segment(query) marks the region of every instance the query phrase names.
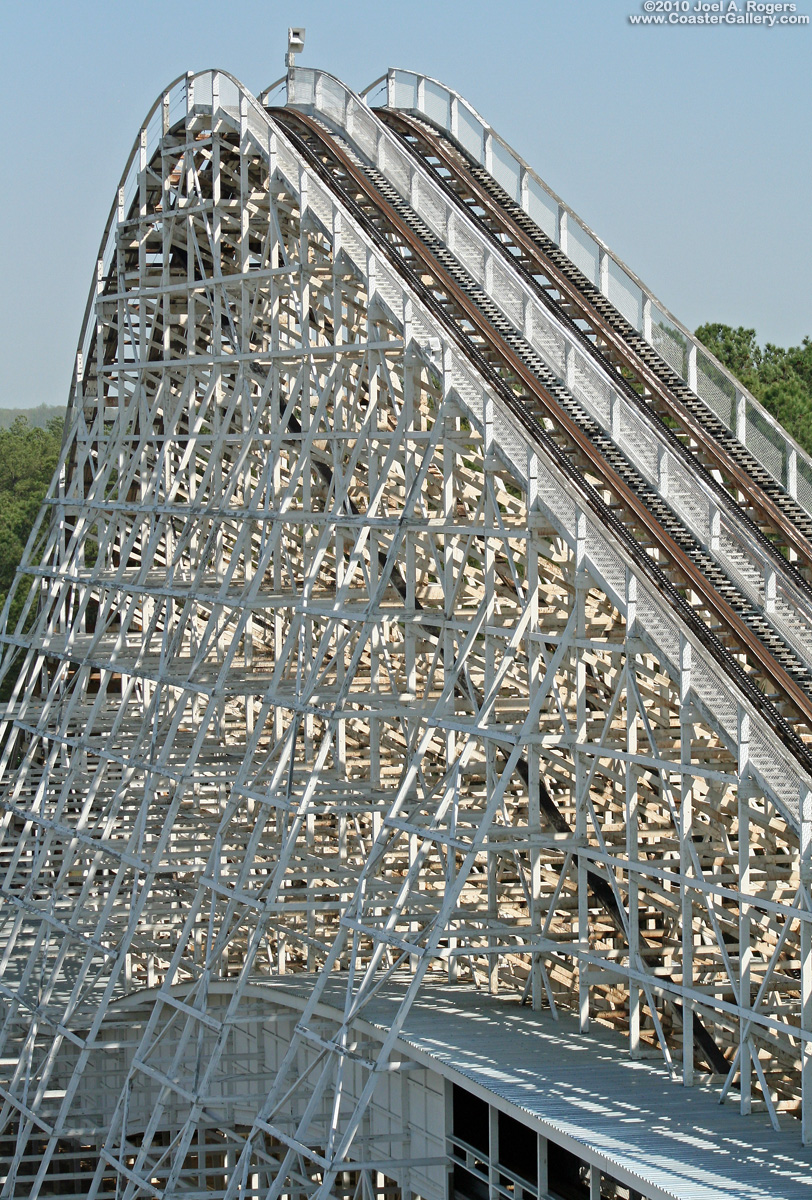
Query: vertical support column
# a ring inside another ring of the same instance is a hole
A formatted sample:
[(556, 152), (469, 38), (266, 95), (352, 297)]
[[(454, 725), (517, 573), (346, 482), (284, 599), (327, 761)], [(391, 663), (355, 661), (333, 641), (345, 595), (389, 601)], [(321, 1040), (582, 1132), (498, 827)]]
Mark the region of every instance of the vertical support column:
[(750, 862), (749, 827), (749, 796), (750, 792), (749, 763), (750, 716), (740, 707), (738, 717), (738, 877), (738, 889), (742, 897), (739, 908), (739, 992), (740, 1080), (741, 1113), (748, 1114), (751, 1110), (751, 1097), (752, 1057), (748, 1040), (748, 1019), (750, 1003), (751, 945), (751, 921), (749, 907), (744, 898), (749, 890)]
[[(380, 672), (384, 657), (381, 644), (380, 627), (376, 624), (371, 627), (369, 641), (369, 692), (371, 699), (369, 723), (370, 757), (370, 771), (379, 781), (381, 768), (381, 737), (383, 722), (379, 716)], [(377, 531), (373, 528), (369, 534), (369, 595), (375, 594), (379, 565), (379, 546)], [(373, 445), (369, 445), (368, 454), (367, 481), (368, 494), (371, 499), (378, 487), (380, 471), (380, 459)], [(408, 439), (412, 429), (410, 420), (405, 445), (406, 463), (405, 470), (407, 494), (414, 475), (413, 452)], [(404, 390), (408, 388), (409, 396), (407, 404), (413, 411), (414, 368), (409, 366), (404, 375)], [(337, 405), (335, 411), (336, 419), (341, 415)], [(344, 452), (337, 443), (338, 455)], [(341, 421), (341, 433), (346, 424)], [(338, 419), (335, 432), (339, 433)]]
[[(310, 308), (316, 297), (311, 295), (311, 284), (317, 293), (319, 283), (311, 278), (309, 266), (309, 242), (303, 226), (300, 234), (301, 306), (303, 347), (311, 344)], [(337, 818), (341, 883), (341, 906), (349, 902), (351, 896), (348, 866), (348, 823), (346, 811), (341, 811)], [(337, 447), (339, 455), (343, 453), (341, 443), (344, 427), (344, 410), (341, 399), (342, 375), (337, 371), (333, 383), (332, 425), (330, 431), (334, 439), (329, 452), (333, 458)], [(336, 595), (344, 589), (347, 566), (345, 552), (352, 543), (352, 536), (337, 521), (334, 535), (336, 582)], [(377, 787), (380, 780), (379, 725), (371, 716), (369, 722), (369, 781), (372, 788)], [(335, 729), (333, 751), (340, 778), (344, 778), (345, 756), (345, 722), (338, 720)], [(336, 658), (336, 683), (339, 690), (346, 685), (346, 658), (343, 649)], [(370, 641), (370, 685), (375, 675), (377, 629), (373, 629)], [(303, 363), (303, 372), (313, 372), (313, 386), (318, 390), (320, 382), (314, 360), (307, 354)], [(370, 369), (369, 401), (376, 412), (378, 376)], [(334, 254), (332, 301), (334, 307), (340, 287)], [(340, 494), (337, 482), (332, 502), (337, 506), (345, 504), (345, 495)], [(373, 839), (379, 828), (379, 813), (373, 814)], [(336, 625), (336, 640), (338, 644), (344, 630), (344, 625)], [(372, 571), (376, 566), (374, 551), (369, 558)], [(312, 653), (312, 631), (308, 645), (308, 662)], [(346, 962), (347, 970), (354, 971), (356, 961)], [(310, 595), (315, 581), (311, 578), (307, 586)], [(374, 472), (375, 462), (371, 455), (370, 470)], [(311, 340), (318, 341), (318, 331)]]
[[(117, 305), (117, 339), (116, 362), (121, 363), (126, 361), (125, 339), (127, 326), (125, 290), (118, 284), (126, 278), (122, 228), (125, 218), (125, 200), (123, 185), (118, 188), (117, 205), (117, 226), (115, 244), (115, 266), (118, 296)], [(116, 389), (119, 407), (123, 406), (125, 387), (125, 376), (123, 372), (118, 372), (115, 378), (114, 385)], [(119, 464), (121, 475), (124, 471), (123, 460)]]
[(746, 398), (744, 394), (737, 389), (735, 401), (735, 435), (742, 445), (746, 445)]
[[(314, 904), (312, 901), (307, 908), (307, 932), (308, 936), (307, 955), (307, 970), (311, 972), (317, 970), (316, 933), (316, 914)], [(308, 812), (306, 819), (305, 837), (308, 854), (312, 855), (316, 853), (316, 826), (315, 815), (312, 810)]]
[(491, 297), (494, 293), (494, 255), (490, 248), (486, 245), (484, 253), (484, 285), (486, 293)]
[[(170, 113), (170, 95), (165, 93), (162, 100), (161, 189), (160, 203), (163, 216), (161, 223), (161, 290), (160, 299), (156, 301), (156, 320), (161, 322), (161, 353), (164, 360), (169, 361), (172, 353), (172, 321), (173, 295), (170, 285), (170, 263), (172, 255), (172, 242), (175, 218), (172, 214), (172, 174), (175, 159), (168, 144)], [(176, 554), (175, 525), (170, 516), (165, 523), (165, 560), (168, 573), (174, 571)], [(172, 493), (178, 461), (173, 453), (165, 453), (165, 494), (168, 498)], [(164, 637), (168, 646), (169, 633), (175, 629), (176, 607), (174, 599), (167, 603), (167, 615), (164, 628)], [(190, 414), (186, 425), (190, 431), (193, 427), (193, 421)], [(184, 445), (181, 455), (188, 448)]]
[[(195, 216), (191, 211), (183, 214), (181, 221), (186, 240), (186, 352), (189, 359), (196, 357), (197, 309), (194, 285), (196, 259), (194, 225)], [(186, 78), (185, 142), (181, 172), (182, 186), (178, 188), (176, 206), (181, 212), (192, 205), (195, 183), (192, 118), (194, 103), (194, 81), (192, 72), (188, 72)], [(197, 449), (190, 455), (189, 468), (189, 502), (191, 510), (195, 508), (199, 478), (206, 471)], [(195, 521), (195, 534), (191, 545), (193, 560), (190, 565), (193, 571), (200, 569), (201, 565), (199, 561), (200, 545), (199, 523)], [(216, 397), (218, 385), (213, 375), (211, 404), (216, 413)], [(190, 389), (190, 405), (198, 404), (197, 388), (193, 385)], [(196, 717), (199, 701), (196, 696), (194, 703)], [(190, 371), (191, 379), (195, 378), (194, 373)]]
[[(495, 637), (493, 632), (495, 609), (496, 581), (495, 566), (496, 557), (495, 539), (492, 535), (496, 525), (494, 486), (492, 476), (494, 443), (493, 422), (493, 399), (488, 395), (484, 404), (485, 441), (484, 446), (484, 471), (485, 499), (483, 515), (484, 524), (485, 594), (486, 603), (484, 695), (490, 694), (495, 674)], [(487, 862), (487, 897), (488, 923), (495, 923), (498, 918), (498, 904), (497, 883), (498, 856), (495, 850), (489, 850)], [(499, 984), (498, 939), (488, 934), (488, 977), (490, 994), (497, 994)], [(486, 793), (489, 799), (497, 785), (494, 742), (489, 737), (486, 741)], [(491, 724), (489, 718), (484, 718), (483, 725)]]
[(644, 295), (642, 303), (642, 330), (644, 339), (651, 345), (652, 339), (651, 299)]
[[(682, 635), (680, 641), (680, 737), (681, 754), (680, 853), (682, 945), (682, 972), (683, 986), (690, 989), (693, 985), (693, 901), (689, 883), (693, 873), (693, 780), (691, 772), (693, 727), (690, 690), (691, 686), (692, 646)], [(694, 1057), (693, 1002), (686, 997), (683, 1000), (683, 1081), (686, 1086), (692, 1086), (694, 1081)]]
[[(103, 257), (97, 260), (94, 310), (95, 314), (95, 349), (97, 365), (104, 363), (104, 330), (105, 324), (103, 307), (104, 267)], [(100, 433), (104, 427), (104, 397), (106, 389), (106, 381), (101, 370), (97, 366), (96, 393), (96, 413), (95, 428)], [(76, 360), (75, 383), (75, 403), (84, 421), (84, 365), (83, 354), (79, 350)], [(77, 548), (77, 562), (83, 569), (87, 564), (86, 556), (87, 536), (80, 538)], [(99, 560), (104, 554), (105, 541), (101, 520), (99, 520), (96, 531)], [(56, 527), (65, 531), (66, 538), (68, 523), (65, 518), (64, 506), (59, 505)], [(84, 478), (84, 466), (87, 451), (85, 447), (84, 454), (77, 455), (77, 474)], [(60, 478), (59, 495), (61, 500), (65, 498), (64, 471)], [(86, 609), (82, 619), (82, 632), (87, 632)], [(92, 353), (92, 344), (88, 338), (88, 351)]]
[(579, 975), (579, 1016), (581, 1033), (589, 1029), (589, 968), (582, 956), (589, 952), (587, 863), (579, 849), (587, 844), (587, 792), (588, 765), (579, 749), (587, 741), (586, 666), (583, 644), (586, 637), (586, 618), (585, 605), (587, 588), (586, 569), (586, 516), (579, 509), (576, 515), (575, 575), (575, 603), (576, 607), (575, 644), (576, 736), (574, 749), (576, 818), (575, 834), (577, 861), (577, 875)]
[[(408, 1131), (412, 1128), (411, 1115), (411, 1109), (410, 1086), (411, 1072), (402, 1070), (397, 1073), (397, 1078), (400, 1083), (400, 1128), (404, 1131)], [(413, 1192), (411, 1187), (412, 1177), (412, 1172), (410, 1168), (406, 1167), (401, 1177), (401, 1200), (412, 1200)], [(447, 1084), (446, 1093), (446, 1135), (450, 1134), (453, 1128), (453, 1114), (452, 1085)], [(408, 1158), (411, 1145), (411, 1141), (403, 1142), (404, 1157)], [(451, 1193), (451, 1179), (450, 1172), (447, 1178), (450, 1197)]]
[[(289, 446), (286, 436), (287, 431), (283, 423), (283, 411), (286, 399), (283, 390), (282, 378), (284, 368), (277, 358), (271, 365), (270, 411), (270, 431), (273, 456), (268, 491), (267, 510), (273, 511), (283, 492), (282, 481), (282, 464), (285, 451)], [(268, 345), (271, 353), (281, 349), (281, 303), (280, 282), (287, 278), (274, 273), (271, 277), (270, 327)], [(269, 190), (269, 223), (270, 267), (277, 270), (283, 265), (283, 254), (278, 231), (279, 225), (275, 211), (276, 198), (272, 186)], [(273, 552), (272, 584), (275, 594), (281, 594), (285, 577), (283, 539), (275, 541)], [(281, 607), (275, 606), (273, 610), (273, 653), (276, 660), (281, 657), (284, 640), (284, 622)], [(278, 704), (273, 707), (273, 738), (278, 744), (283, 733), (283, 709)], [(337, 588), (341, 586), (341, 565), (343, 560), (337, 556)], [(267, 533), (268, 524), (263, 527), (263, 538), (274, 535)], [(277, 811), (277, 821), (281, 827), (281, 810)]]
[[(454, 486), (457, 451), (456, 441), (460, 426), (459, 417), (447, 398), (445, 360), (444, 354), (443, 391), (444, 398), (443, 475), (443, 611), (444, 624), (442, 634), (443, 670), (445, 680), (451, 678), (454, 670), (455, 655), (454, 632), (452, 626), (456, 576), (456, 552), (457, 540), (454, 531)], [(450, 727), (445, 733), (445, 770), (449, 771), (456, 758), (456, 731)], [(449, 935), (448, 943), (449, 955), (447, 969), (449, 982), (457, 982), (456, 937)], [(449, 844), (446, 854), (446, 887), (451, 888), (456, 872), (456, 850)], [(455, 839), (459, 794), (459, 777), (456, 775), (453, 786), (455, 790), (450, 828), (450, 839)], [(453, 690), (448, 699), (449, 713), (453, 716), (455, 702)], [(458, 570), (464, 570), (464, 565), (461, 559)]]
[[(95, 327), (95, 335), (97, 362), (103, 364), (104, 330), (105, 318), (102, 306), (102, 298), (104, 290), (104, 260), (100, 257), (97, 261), (96, 278)], [(77, 355), (77, 366), (76, 383), (78, 388), (83, 386), (83, 361), (81, 351)], [(100, 406), (103, 407), (104, 384), (101, 378), (97, 381), (97, 400)]]
[(547, 1195), (549, 1184), (548, 1161), (548, 1140), (543, 1134), (537, 1134), (537, 1161), (538, 1183), (538, 1192), (540, 1200)]
[[(539, 619), (539, 547), (536, 531), (539, 518), (538, 507), (538, 460), (536, 454), (528, 447), (528, 491), (527, 495), (528, 513), (528, 527), (525, 558), (526, 564), (526, 580), (531, 611), (527, 639), (529, 705), (533, 706), (543, 675), (543, 662), (541, 653)], [(531, 839), (540, 837), (541, 833), (539, 749), (532, 741), (528, 746), (528, 828)], [(532, 846), (530, 853), (530, 921), (531, 937), (537, 936), (541, 929), (541, 853), (538, 846)], [(541, 957), (536, 953), (531, 956), (531, 1001), (534, 1011), (541, 1008), (542, 985)], [(535, 733), (540, 732), (536, 724)]]
[[(126, 265), (125, 236), (122, 228), (126, 215), (124, 185), (118, 188), (117, 207), (117, 225), (115, 241), (115, 263), (117, 300), (117, 337), (116, 360), (120, 365), (128, 359), (126, 345), (128, 324), (126, 286)], [(133, 422), (132, 409), (126, 418), (121, 412), (131, 401), (128, 392), (128, 378), (124, 371), (117, 371), (107, 381), (101, 371), (98, 371), (99, 379), (97, 389), (102, 410), (99, 431), (104, 428), (104, 406), (108, 389), (115, 391), (119, 420)], [(118, 477), (123, 478), (126, 472), (126, 462), (123, 444), (118, 453)], [(116, 532), (113, 536), (116, 541), (121, 541), (120, 522), (111, 514), (110, 525)], [(63, 555), (66, 547), (64, 528), (61, 533)], [(104, 360), (103, 355), (98, 361), (100, 367)], [(136, 352), (134, 345), (132, 351), (133, 358)]]
[(525, 296), (523, 302), (523, 326), (522, 330), (525, 340), (532, 345), (534, 333), (533, 306), (529, 296)]
[(777, 579), (776, 572), (769, 560), (765, 560), (764, 565), (764, 608), (766, 613), (774, 613), (776, 608), (777, 588)]
[(598, 269), (598, 285), (601, 292), (604, 296), (608, 298), (609, 290), (609, 266), (610, 258), (606, 249), (602, 247), (599, 248)]
[(525, 341), (529, 342), (533, 347), (533, 341), (535, 326), (533, 315), (533, 301), (530, 300), (530, 296), (524, 296), (522, 303), (522, 332)]
[(687, 350), (687, 381), (688, 385), (693, 392), (697, 394), (698, 388), (697, 361), (697, 347), (695, 343), (689, 343)]
[[(219, 130), (212, 121), (212, 225), (212, 279), (211, 283), (212, 331), (212, 351), (215, 357), (211, 370), (213, 429), (215, 420), (219, 428), (220, 412), (223, 395), (223, 319), (229, 315), (223, 312), (223, 289), (218, 280), (222, 270), (222, 201), (221, 142)], [(219, 584), (222, 580), (224, 569), (224, 552), (222, 523), (217, 521), (217, 531), (215, 539), (215, 572)], [(213, 478), (216, 494), (222, 494), (222, 456), (216, 453), (213, 465)], [(220, 723), (224, 718), (224, 708), (218, 704)], [(220, 644), (218, 639), (218, 661), (220, 661)], [(242, 177), (242, 154), (240, 160), (240, 173)], [(215, 80), (213, 80), (213, 94), (215, 89)]]
[(812, 1145), (812, 1041), (808, 1040), (812, 1037), (812, 789), (802, 784), (800, 799), (801, 830), (800, 847), (800, 875), (802, 896), (800, 931), (801, 987), (801, 1029), (805, 1036), (801, 1047), (802, 1141), (805, 1146)]
[(568, 341), (565, 344), (565, 383), (568, 390), (572, 392), (575, 385), (575, 349), (572, 343)]
[(658, 488), (660, 496), (667, 500), (669, 492), (669, 466), (670, 454), (668, 448), (664, 445), (660, 445), (658, 449)]
[(341, 214), (334, 210), (333, 217), (333, 285), (332, 294), (333, 342), (336, 347), (347, 339), (343, 335), (344, 327), (343, 298), (342, 294), (339, 263), (339, 257), (342, 246), (342, 221)]
[(418, 171), (416, 167), (410, 166), (409, 173), (409, 202), (411, 207), (416, 210), (419, 204), (419, 192), (420, 180)]
[(450, 102), (450, 131), (453, 138), (458, 137), (459, 117), (459, 99), (456, 95), (452, 95)]
[(621, 428), (621, 406), (622, 402), (618, 393), (613, 388), (610, 398), (610, 437), (617, 443), (620, 436)]
[[(626, 576), (626, 666), (627, 674), (626, 751), (628, 755), (626, 777), (626, 854), (629, 865), (628, 878), (629, 964), (634, 971), (640, 967), (639, 940), (638, 810), (638, 773), (632, 759), (637, 753), (637, 702), (633, 684), (636, 660), (636, 615), (637, 581), (631, 570), (627, 569)], [(640, 1057), (640, 989), (635, 979), (629, 978), (629, 1037), (631, 1058)]]
[(720, 510), (712, 501), (709, 506), (709, 544), (711, 551), (718, 552), (720, 546), (721, 524)]
[[(416, 615), (416, 559), (415, 540), (407, 527), (404, 536), (406, 599), (405, 645), (404, 649), (407, 690), (409, 696), (416, 698), (417, 692), (416, 661), (416, 628), (414, 619)], [(411, 343), (411, 303), (407, 298), (403, 308), (404, 352), (404, 405), (411, 404), (412, 391), (410, 369), (407, 364), (409, 356), (412, 352)], [(412, 412), (408, 412), (407, 427), (411, 427)], [(405, 479), (405, 490), (407, 495), (411, 481)], [(405, 470), (409, 470), (408, 457)]]
[[(311, 345), (311, 301), (309, 269), (309, 173), (302, 169), (299, 178), (299, 204), (300, 212), (299, 235), (300, 293), (300, 321), (302, 348), (308, 350)], [(302, 576), (306, 579), (303, 589), (302, 634), (300, 641), (303, 671), (309, 673), (309, 665), (313, 660), (313, 615), (306, 611), (313, 598), (314, 581), (312, 568), (313, 560), (312, 546), (313, 530), (306, 518), (302, 526)], [(311, 428), (313, 400), (318, 403), (318, 381), (313, 378), (315, 372), (311, 356), (306, 355), (302, 362), (301, 385), (301, 429), (303, 446)], [(312, 762), (314, 754), (315, 723), (312, 713), (307, 713), (302, 722), (305, 739), (305, 757), (307, 762)], [(305, 514), (313, 511), (313, 474), (310, 469), (302, 473), (302, 509)], [(340, 419), (342, 390), (341, 382), (337, 382), (333, 394), (333, 420)], [(333, 307), (336, 303), (336, 295), (341, 296), (341, 279), (338, 274), (336, 261), (333, 257)], [(341, 324), (333, 314), (336, 324), (336, 335), (341, 337)]]
[(416, 106), (419, 112), (425, 113), (425, 85), (426, 81), (424, 76), (419, 76), (417, 86)]
[[(147, 129), (142, 127), (139, 137), (138, 182), (138, 223), (137, 228), (138, 258), (138, 283), (131, 291), (132, 299), (129, 303), (131, 318), (136, 325), (138, 345), (132, 348), (141, 370), (134, 384), (138, 396), (139, 420), (142, 426), (141, 437), (141, 469), (139, 473), (139, 499), (144, 506), (151, 488), (152, 460), (153, 447), (148, 431), (152, 422), (144, 369), (148, 351), (147, 306), (144, 296), (147, 286), (146, 244), (149, 231), (147, 219)], [(143, 636), (148, 639), (156, 607), (153, 599), (144, 597), (141, 602), (141, 616)], [(154, 515), (141, 517), (141, 553), (144, 557), (151, 540), (154, 524)], [(142, 686), (144, 707), (148, 707), (154, 684), (144, 678)]]
[(787, 474), (786, 489), (789, 495), (794, 498), (797, 498), (797, 452), (794, 446), (788, 443), (787, 446), (787, 463), (786, 470)]
[[(313, 617), (309, 609), (315, 582), (312, 570), (312, 526), (308, 524), (306, 515), (313, 511), (313, 472), (305, 469), (302, 473), (302, 505), (304, 517), (302, 528), (302, 545), (303, 603), (301, 617), (302, 625), (299, 643), (302, 660), (303, 677), (309, 673), (313, 657)], [(300, 323), (302, 346), (307, 352), (311, 339), (310, 327), (309, 224), (309, 172), (301, 169), (299, 181), (300, 210), (299, 247), (300, 277), (299, 283)], [(310, 433), (312, 407), (314, 395), (318, 403), (318, 383), (314, 384), (313, 376), (315, 372), (312, 358), (306, 354), (302, 364), (300, 396), (301, 400), (300, 426), (303, 446)], [(303, 718), (305, 762), (312, 762), (315, 755), (315, 719), (309, 711)], [(335, 258), (333, 264), (333, 304), (341, 306), (341, 282)], [(340, 420), (341, 402), (341, 383), (337, 382), (333, 395), (333, 422)], [(334, 313), (336, 338), (341, 337), (341, 325)]]
[(448, 249), (452, 254), (456, 254), (458, 219), (455, 210), (450, 210), (447, 215), (446, 230), (446, 245)]
[[(453, 1136), (455, 1135), (453, 1109), (453, 1090), (454, 1086), (450, 1080), (446, 1078), (443, 1081), (444, 1103), (444, 1150), (446, 1157), (446, 1166), (444, 1176), (444, 1195), (443, 1200), (452, 1200), (454, 1195), (453, 1182), (453, 1173), (454, 1169), (451, 1159), (454, 1148)], [(401, 1071), (399, 1075), (401, 1087), (405, 1086), (404, 1081), (408, 1079), (410, 1073)], [(402, 1129), (407, 1127), (403, 1123), (403, 1109), (401, 1109), (400, 1117)], [(401, 1190), (403, 1195), (404, 1184), (401, 1182)]]
[[(251, 343), (250, 316), (252, 301), (252, 289), (249, 285), (250, 235), (251, 221), (256, 221), (259, 215), (253, 216), (248, 202), (251, 191), (249, 171), (251, 148), (248, 137), (248, 119), (247, 98), (242, 94), (240, 103), (241, 169), (241, 188), (242, 210), (240, 256), (241, 271), (239, 324), (241, 354), (247, 354)], [(247, 440), (254, 415), (255, 398), (252, 394), (252, 372), (246, 363), (239, 371), (242, 392), (239, 410), (243, 435)], [(248, 588), (254, 575), (254, 565), (256, 538), (254, 523), (247, 524), (242, 557), (245, 583)], [(245, 668), (250, 671), (254, 657), (255, 622), (253, 608), (246, 615), (243, 636)], [(251, 463), (247, 459), (241, 471), (243, 504), (253, 507), (252, 495), (253, 491)], [(247, 737), (251, 735), (254, 727), (255, 697), (250, 689), (244, 699)], [(219, 72), (212, 74), (212, 101), (213, 117), (219, 107)]]
[(499, 1138), (498, 1111), (494, 1106), (489, 1106), (488, 1114), (489, 1130), (488, 1176), (489, 1184), (489, 1200), (499, 1200), (499, 1175), (498, 1171), (499, 1155)]
[[(404, 342), (403, 401), (405, 424), (404, 467), (404, 495), (409, 496), (412, 491), (416, 472), (414, 431), (417, 419), (415, 402), (417, 380), (420, 368), (415, 353), (411, 335), (411, 306), (407, 300), (404, 304)], [(415, 581), (417, 572), (416, 549), (416, 539), (408, 530), (408, 515), (404, 510), (404, 518), (407, 522), (407, 530), (404, 536), (406, 566), (407, 610), (412, 615), (416, 615)], [(406, 667), (409, 695), (417, 695), (416, 628), (413, 620), (406, 623)], [(418, 837), (412, 833), (409, 837), (409, 868), (413, 867), (418, 851)], [(410, 968), (413, 973), (417, 970), (419, 959), (417, 954), (411, 954), (410, 959)], [(411, 931), (416, 933), (419, 925), (416, 921), (411, 924)]]
[[(142, 128), (140, 132), (139, 147), (138, 202), (139, 225), (138, 232), (139, 294), (145, 289), (146, 283), (147, 193), (147, 128)], [(139, 360), (142, 364), (146, 358), (147, 336), (147, 327), (145, 303), (141, 295), (138, 302), (139, 344), (138, 353)]]
[[(355, 122), (357, 106), (357, 102), (352, 95), (345, 95), (344, 102), (344, 125), (350, 138), (352, 138), (355, 130)], [(321, 87), (321, 79), (318, 86)]]
[[(163, 323), (163, 335), (162, 346), (164, 359), (169, 359), (171, 352), (171, 335), (172, 301), (169, 289), (170, 275), (169, 265), (172, 251), (172, 234), (175, 217), (171, 213), (172, 198), (171, 193), (172, 156), (164, 142), (162, 146), (161, 168), (162, 176), (161, 202), (164, 218), (162, 222), (162, 275), (161, 279), (163, 291), (162, 299)], [(163, 102), (162, 119), (164, 136), (169, 132), (169, 96), (165, 94)], [(189, 423), (190, 429), (193, 423), (190, 419)]]
[(559, 205), (558, 212), (558, 241), (559, 247), (563, 253), (568, 254), (568, 214), (566, 209)]
[(211, 76), (211, 91), (212, 95), (211, 108), (212, 132), (218, 122), (218, 113), (220, 105), (220, 72), (215, 70)]
[[(336, 581), (336, 593), (339, 594), (344, 584), (345, 570), (345, 533), (340, 523), (336, 523), (334, 537)], [(341, 778), (346, 778), (346, 722), (340, 720), (336, 729), (335, 751)], [(369, 368), (369, 402), (373, 411), (378, 412), (379, 375), (377, 369), (370, 361)], [(344, 687), (346, 675), (346, 655), (343, 650), (336, 658), (336, 684), (339, 691)], [(370, 783), (373, 788), (379, 786), (380, 776), (380, 763), (375, 759), (373, 748), (370, 743)], [(340, 642), (346, 627), (342, 624), (336, 627), (336, 640)], [(338, 413), (334, 405), (333, 412), (333, 431), (337, 436), (339, 432), (336, 420)], [(373, 837), (377, 835), (378, 813), (373, 813)], [(310, 277), (308, 272), (308, 285), (307, 303), (310, 304)]]
[(271, 127), (268, 132), (268, 182), (269, 198), (273, 187), (274, 176), (277, 169), (278, 147), (278, 137), (275, 128)]

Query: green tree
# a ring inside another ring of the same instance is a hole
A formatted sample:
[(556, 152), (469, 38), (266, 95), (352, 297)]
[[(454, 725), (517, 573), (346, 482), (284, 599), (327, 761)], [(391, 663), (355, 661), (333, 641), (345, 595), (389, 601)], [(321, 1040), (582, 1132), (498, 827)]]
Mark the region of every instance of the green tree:
[(759, 368), (761, 364), (762, 354), (756, 340), (756, 331), (753, 329), (735, 328), (719, 323), (711, 323), (700, 326), (696, 331), (696, 336), (710, 349), (717, 359), (744, 383), (747, 378), (757, 378)]
[[(62, 434), (62, 421), (56, 418), (45, 428), (30, 427), (26, 418), (20, 416), (6, 429), (0, 429), (0, 606), (4, 605), (27, 541), (58, 461)], [(22, 609), (28, 589), (22, 586), (14, 596), (8, 622), (9, 628), (14, 627)]]
[(762, 349), (758, 344), (755, 330), (715, 323), (701, 325), (696, 331), (696, 336), (739, 380), (807, 451), (812, 453), (812, 342), (807, 336), (799, 346), (786, 349), (767, 343)]

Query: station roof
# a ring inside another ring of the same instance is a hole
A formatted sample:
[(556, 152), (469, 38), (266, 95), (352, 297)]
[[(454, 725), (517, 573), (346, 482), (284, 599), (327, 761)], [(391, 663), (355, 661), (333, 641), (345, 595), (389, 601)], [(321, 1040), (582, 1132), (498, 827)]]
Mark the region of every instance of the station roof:
[[(468, 987), (427, 979), (406, 1019), (401, 1042), (409, 1056), (480, 1095), (618, 1179), (659, 1200), (808, 1200), (812, 1192), (812, 1148), (801, 1145), (800, 1122), (787, 1115), (776, 1133), (765, 1114), (740, 1115), (735, 1099), (719, 1105), (719, 1078), (688, 1088), (670, 1078), (662, 1061), (630, 1059), (625, 1038), (593, 1022), (590, 1033), (580, 1034), (576, 1018), (562, 1013), (557, 1022), (549, 1011), (536, 1012), (507, 997), (493, 997)], [(381, 1031), (389, 1030), (408, 981), (389, 985), (364, 1008), (365, 1024)], [(269, 982), (272, 989), (286, 992), (294, 1007), (302, 1007), (310, 990), (292, 975)], [(341, 976), (325, 993), (326, 1009), (341, 1005)]]

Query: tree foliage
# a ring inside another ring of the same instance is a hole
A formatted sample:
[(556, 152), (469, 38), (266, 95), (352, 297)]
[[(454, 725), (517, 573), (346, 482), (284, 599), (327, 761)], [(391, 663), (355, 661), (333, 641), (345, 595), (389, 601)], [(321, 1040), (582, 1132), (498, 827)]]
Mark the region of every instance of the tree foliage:
[(758, 344), (755, 330), (715, 323), (701, 325), (696, 331), (696, 336), (740, 381), (799, 443), (806, 450), (812, 454), (812, 340), (806, 336), (800, 346), (784, 349), (769, 343), (762, 348)]
[[(0, 429), (0, 606), (4, 605), (25, 547), (57, 463), (61, 446), (62, 420), (56, 417), (44, 428), (31, 427), (25, 417), (19, 416), (7, 429)], [(13, 628), (21, 611), (28, 588), (20, 588), (14, 598), (8, 624)]]

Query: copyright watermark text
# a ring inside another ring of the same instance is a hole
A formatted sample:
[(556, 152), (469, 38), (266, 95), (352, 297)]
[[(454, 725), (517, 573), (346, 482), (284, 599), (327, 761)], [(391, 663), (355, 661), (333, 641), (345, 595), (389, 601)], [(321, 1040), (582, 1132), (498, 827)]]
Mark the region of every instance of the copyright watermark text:
[(798, 13), (796, 4), (791, 2), (773, 2), (769, 0), (643, 0), (641, 12), (627, 15), (629, 23), (635, 25), (759, 25), (769, 27), (800, 25), (810, 25), (810, 15)]

